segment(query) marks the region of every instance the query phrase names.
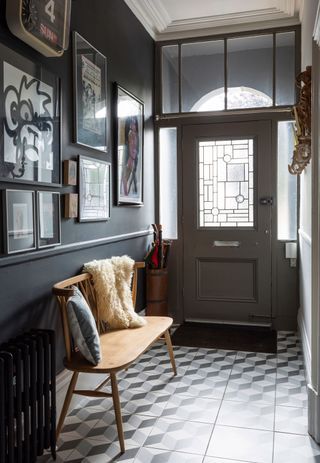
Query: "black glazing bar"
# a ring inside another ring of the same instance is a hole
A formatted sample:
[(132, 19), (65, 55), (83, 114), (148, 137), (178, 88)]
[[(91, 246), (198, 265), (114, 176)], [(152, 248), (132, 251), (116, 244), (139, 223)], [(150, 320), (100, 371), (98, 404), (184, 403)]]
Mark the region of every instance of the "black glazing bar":
[(227, 40), (225, 37), (224, 42), (224, 108), (226, 111), (227, 107), (227, 100), (228, 82), (228, 54), (227, 56), (228, 50)]
[(276, 59), (277, 50), (276, 37), (276, 33), (273, 33), (273, 106), (276, 106), (276, 89), (277, 81), (276, 74), (277, 70)]
[(0, 461), (5, 463), (6, 447), (6, 437), (5, 426), (5, 383), (4, 385), (5, 377), (5, 360), (0, 356)]
[(5, 375), (4, 379), (5, 385), (5, 409), (6, 431), (6, 463), (15, 463), (14, 460), (14, 419), (13, 396), (13, 356), (8, 352), (0, 352), (0, 356), (5, 360)]
[(178, 86), (179, 86), (178, 89), (179, 100), (178, 104), (179, 112), (180, 114), (182, 111), (182, 61), (181, 44), (178, 44)]
[(22, 405), (23, 427), (23, 454), (24, 458), (23, 463), (30, 463), (30, 428), (29, 423), (30, 419), (29, 406), (29, 379), (30, 371), (29, 352), (29, 348), (27, 344), (17, 340), (17, 345), (21, 351), (22, 373)]
[(35, 340), (37, 344), (37, 374), (36, 378), (37, 398), (37, 455), (39, 456), (43, 454), (44, 446), (44, 420), (43, 418), (44, 414), (43, 391), (44, 369), (43, 341), (40, 333), (33, 335)]

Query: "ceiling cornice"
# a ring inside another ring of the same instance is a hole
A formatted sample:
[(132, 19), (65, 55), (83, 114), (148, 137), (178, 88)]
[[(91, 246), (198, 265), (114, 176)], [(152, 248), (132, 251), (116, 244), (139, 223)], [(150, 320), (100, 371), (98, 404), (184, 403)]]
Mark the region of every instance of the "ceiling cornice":
[(162, 0), (125, 0), (126, 3), (152, 37), (153, 39), (158, 41), (176, 39), (196, 36), (213, 34), (222, 32), (224, 28), (228, 29), (236, 27), (239, 31), (243, 29), (242, 24), (249, 28), (251, 24), (264, 23), (263, 27), (267, 28), (272, 27), (271, 23), (278, 23), (282, 21), (284, 25), (291, 25), (299, 23), (298, 12), (301, 4), (305, 0), (277, 0), (276, 5), (270, 8), (250, 10), (203, 17), (196, 17), (176, 20), (172, 19), (161, 1)]

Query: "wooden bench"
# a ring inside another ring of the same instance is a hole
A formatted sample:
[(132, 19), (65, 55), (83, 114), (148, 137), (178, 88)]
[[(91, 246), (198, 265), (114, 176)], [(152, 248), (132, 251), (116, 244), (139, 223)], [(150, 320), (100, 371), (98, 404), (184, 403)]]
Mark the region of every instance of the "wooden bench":
[[(173, 320), (168, 317), (145, 317), (147, 324), (139, 328), (120, 330), (110, 330), (100, 335), (102, 358), (101, 362), (96, 366), (89, 363), (77, 349), (73, 342), (69, 328), (66, 306), (68, 298), (73, 294), (72, 284), (77, 286), (87, 301), (95, 318), (100, 333), (101, 323), (98, 316), (94, 286), (91, 275), (86, 272), (53, 285), (53, 292), (57, 297), (61, 311), (62, 321), (66, 351), (66, 357), (63, 362), (67, 369), (73, 372), (61, 413), (57, 428), (57, 439), (62, 428), (70, 403), (73, 394), (99, 398), (112, 397), (115, 413), (121, 452), (125, 452), (125, 446), (119, 395), (116, 374), (120, 371), (128, 369), (149, 347), (161, 338), (165, 339), (174, 375), (176, 375), (176, 368), (169, 330)], [(79, 373), (86, 373), (107, 374), (107, 378), (93, 390), (76, 390), (76, 385)], [(144, 263), (136, 262), (134, 268), (134, 272), (132, 284), (132, 297), (134, 307), (136, 302), (137, 288), (137, 277), (138, 269), (144, 267)], [(110, 381), (111, 385), (111, 394), (100, 390)]]

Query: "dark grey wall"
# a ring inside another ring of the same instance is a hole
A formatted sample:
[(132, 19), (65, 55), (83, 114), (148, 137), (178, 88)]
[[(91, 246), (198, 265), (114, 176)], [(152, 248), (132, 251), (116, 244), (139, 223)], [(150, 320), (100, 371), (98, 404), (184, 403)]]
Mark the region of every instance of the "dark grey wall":
[[(147, 232), (148, 227), (154, 220), (154, 180), (153, 107), (154, 43), (142, 26), (122, 0), (77, 0), (72, 2), (72, 29), (78, 32), (107, 57), (108, 68), (109, 136), (108, 154), (99, 153), (73, 144), (72, 139), (73, 118), (72, 111), (73, 94), (72, 89), (72, 59), (71, 46), (62, 58), (46, 58), (14, 37), (7, 28), (5, 18), (5, 1), (0, 4), (0, 42), (31, 60), (42, 64), (61, 78), (63, 123), (61, 152), (63, 159), (76, 158), (78, 154), (92, 155), (112, 162), (112, 181), (115, 185), (115, 170), (113, 150), (113, 123), (111, 119), (112, 89), (112, 82), (117, 82), (144, 101), (145, 105), (144, 186), (144, 207), (116, 207), (114, 201), (114, 187), (110, 222), (80, 223), (74, 220), (62, 220), (62, 247), (55, 250), (30, 252), (27, 256), (0, 257), (0, 342), (30, 327), (53, 327), (57, 329), (60, 346), (61, 344), (61, 329), (55, 302), (51, 295), (51, 288), (53, 283), (79, 272), (83, 263), (89, 260), (127, 253), (137, 260), (142, 258), (150, 238)], [(68, 246), (75, 243), (107, 238), (125, 234), (133, 234), (130, 239), (108, 243), (84, 244), (77, 249)], [(57, 190), (63, 193), (77, 191), (72, 187), (64, 187)], [(0, 190), (16, 186), (12, 183), (0, 184)], [(146, 231), (136, 237), (134, 232)], [(143, 306), (143, 296), (140, 300), (140, 306)]]

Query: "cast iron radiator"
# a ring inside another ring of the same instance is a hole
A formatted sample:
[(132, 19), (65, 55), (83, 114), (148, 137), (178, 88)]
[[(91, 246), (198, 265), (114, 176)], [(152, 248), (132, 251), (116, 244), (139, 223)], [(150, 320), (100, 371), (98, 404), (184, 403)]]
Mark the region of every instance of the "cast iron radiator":
[(55, 341), (54, 332), (50, 330), (34, 330), (0, 345), (0, 463), (34, 463), (38, 456), (42, 455), (45, 449), (50, 449), (54, 459), (56, 458), (55, 450), (56, 442), (55, 436), (56, 422), (55, 360)]

